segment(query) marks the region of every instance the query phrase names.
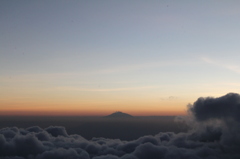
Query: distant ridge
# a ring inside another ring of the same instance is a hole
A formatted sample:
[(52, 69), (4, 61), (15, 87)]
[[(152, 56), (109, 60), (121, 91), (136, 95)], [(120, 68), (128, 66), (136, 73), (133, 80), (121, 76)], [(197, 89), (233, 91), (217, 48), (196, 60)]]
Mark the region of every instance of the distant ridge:
[(113, 118), (126, 118), (133, 117), (133, 116), (126, 113), (122, 113), (124, 112), (117, 111), (117, 112), (111, 114), (104, 117)]

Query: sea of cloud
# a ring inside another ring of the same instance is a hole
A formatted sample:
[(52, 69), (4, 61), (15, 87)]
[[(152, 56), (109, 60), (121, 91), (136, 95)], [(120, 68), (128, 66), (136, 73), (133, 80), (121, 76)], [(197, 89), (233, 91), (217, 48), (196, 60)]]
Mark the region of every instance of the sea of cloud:
[(183, 133), (161, 132), (154, 136), (144, 136), (132, 141), (123, 141), (119, 139), (95, 138), (88, 140), (79, 135), (68, 135), (64, 127), (53, 126), (43, 129), (37, 126), (30, 127), (25, 129), (14, 127), (9, 127), (0, 129), (0, 158), (3, 159), (220, 159), (240, 159), (240, 95), (235, 93), (229, 93), (224, 96), (216, 98), (211, 97), (203, 98), (199, 98), (195, 103), (188, 105), (189, 116), (185, 117), (179, 117), (176, 122), (185, 122), (191, 126), (191, 130)]

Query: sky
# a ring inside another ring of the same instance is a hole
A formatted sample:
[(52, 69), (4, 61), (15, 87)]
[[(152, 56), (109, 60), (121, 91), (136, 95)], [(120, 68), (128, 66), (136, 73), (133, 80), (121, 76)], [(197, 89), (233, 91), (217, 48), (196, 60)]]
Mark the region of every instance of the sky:
[(240, 12), (239, 7), (240, 1), (224, 1), (220, 0), (200, 1), (154, 1), (112, 1), (108, 0), (98, 1), (71, 1), (51, 0), (33, 1), (1, 0), (0, 6), (0, 115), (81, 115), (85, 116), (100, 115), (106, 115), (116, 111), (120, 111), (135, 115), (185, 115), (188, 103), (193, 103), (197, 98), (209, 96), (216, 97), (221, 96), (229, 92), (239, 93), (240, 85), (240, 44)]

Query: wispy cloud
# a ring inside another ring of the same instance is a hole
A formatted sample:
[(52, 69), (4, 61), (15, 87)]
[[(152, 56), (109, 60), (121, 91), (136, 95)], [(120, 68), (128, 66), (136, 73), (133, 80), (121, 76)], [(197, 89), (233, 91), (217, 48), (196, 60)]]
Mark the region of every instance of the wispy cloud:
[(162, 62), (164, 61), (160, 61), (158, 62), (153, 62), (138, 64), (126, 65), (112, 68), (104, 69), (98, 71), (95, 73), (102, 74), (106, 74), (115, 73), (126, 72), (139, 70), (144, 69), (156, 68), (161, 67), (170, 66), (175, 65), (184, 64), (186, 63), (181, 63), (178, 61), (168, 61)]
[(170, 66), (178, 66), (196, 64), (192, 61), (185, 61), (173, 60), (171, 61), (154, 61), (150, 62), (125, 65), (122, 65), (113, 67), (98, 69), (90, 69), (92, 70), (83, 69), (78, 71), (60, 72), (50, 72), (44, 73), (18, 74), (20, 75), (16, 74), (1, 75), (0, 81), (3, 82), (8, 82), (15, 81), (20, 82), (20, 81), (24, 82), (41, 81), (41, 82), (46, 80), (65, 79), (75, 78), (91, 76), (108, 75), (118, 73), (118, 74), (123, 73), (127, 73), (142, 70), (158, 68)]
[(170, 96), (168, 97), (164, 97), (160, 98), (160, 100), (165, 101), (174, 101), (178, 99), (178, 97), (176, 96)]
[(69, 87), (56, 87), (57, 90), (64, 91), (78, 91), (93, 92), (109, 92), (124, 91), (132, 91), (139, 90), (150, 89), (159, 88), (159, 86), (142, 86), (138, 87), (130, 87), (114, 88), (104, 88), (102, 89), (98, 88), (100, 89), (92, 88), (85, 88)]
[(206, 57), (202, 57), (201, 60), (209, 64), (210, 64), (220, 67), (227, 69), (236, 73), (240, 74), (240, 66), (236, 64), (231, 64), (220, 61), (214, 60), (210, 58)]

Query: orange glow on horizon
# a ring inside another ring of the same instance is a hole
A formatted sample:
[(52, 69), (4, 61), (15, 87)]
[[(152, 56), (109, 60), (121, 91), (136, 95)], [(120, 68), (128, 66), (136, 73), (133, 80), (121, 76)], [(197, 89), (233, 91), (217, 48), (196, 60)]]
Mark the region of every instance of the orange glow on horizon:
[(1, 116), (14, 116), (12, 115), (21, 116), (105, 116), (115, 112), (116, 111), (121, 111), (125, 113), (127, 113), (134, 116), (169, 116), (186, 115), (186, 111), (184, 110), (111, 110), (105, 110), (97, 109), (99, 110), (76, 109), (72, 110), (66, 109), (57, 110), (53, 109), (44, 109), (46, 110), (40, 109), (26, 109), (20, 108), (22, 109), (11, 109), (13, 110), (7, 109), (1, 110), (0, 115)]
[(3, 116), (17, 115), (20, 116), (105, 116), (113, 113), (119, 111), (135, 116), (166, 116), (185, 115), (187, 114), (186, 109), (186, 101), (181, 100), (173, 101), (150, 101), (141, 99), (143, 100), (139, 100), (109, 101), (111, 102), (105, 101), (97, 101), (92, 100), (87, 102), (69, 101), (70, 100), (62, 101), (32, 101), (14, 101), (0, 102), (0, 104), (5, 106), (1, 108), (0, 115)]

